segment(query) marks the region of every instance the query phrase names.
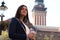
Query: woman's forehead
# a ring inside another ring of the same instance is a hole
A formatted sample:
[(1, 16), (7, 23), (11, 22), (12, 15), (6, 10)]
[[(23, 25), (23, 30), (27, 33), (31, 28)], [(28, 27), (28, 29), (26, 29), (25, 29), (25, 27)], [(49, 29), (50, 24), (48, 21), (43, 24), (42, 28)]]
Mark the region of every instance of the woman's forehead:
[(25, 6), (21, 7), (24, 8), (28, 8)]

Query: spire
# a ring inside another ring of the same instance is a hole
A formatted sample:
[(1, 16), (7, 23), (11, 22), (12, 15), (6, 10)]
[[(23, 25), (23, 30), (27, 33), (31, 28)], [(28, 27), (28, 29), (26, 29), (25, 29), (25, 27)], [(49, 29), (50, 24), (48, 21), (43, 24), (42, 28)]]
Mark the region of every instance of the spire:
[(46, 7), (45, 9), (44, 0), (35, 0), (35, 4), (36, 4), (33, 9), (32, 11), (35, 10), (42, 11), (46, 11), (47, 8)]
[(43, 3), (45, 1), (41, 0), (35, 0), (35, 2), (42, 2)]
[(42, 0), (35, 0), (35, 1), (38, 5), (43, 4), (44, 4), (44, 1)]

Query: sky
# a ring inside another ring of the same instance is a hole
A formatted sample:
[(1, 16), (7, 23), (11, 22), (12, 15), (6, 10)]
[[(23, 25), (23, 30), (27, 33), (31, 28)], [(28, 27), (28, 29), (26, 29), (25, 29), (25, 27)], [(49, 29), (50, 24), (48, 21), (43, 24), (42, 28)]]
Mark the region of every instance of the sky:
[[(60, 27), (60, 0), (44, 0), (45, 7), (47, 8), (46, 12), (47, 10), (46, 16), (47, 14), (46, 19), (46, 26), (47, 26)], [(5, 1), (5, 5), (9, 8), (6, 10), (5, 10), (3, 14), (5, 15), (4, 19), (2, 20), (6, 20), (10, 18), (15, 16), (16, 11), (19, 6), (23, 4), (27, 6), (28, 8), (29, 14), (29, 18), (32, 23), (32, 10), (35, 4), (35, 2), (34, 1), (36, 0), (4, 0)], [(3, 0), (0, 0), (0, 6), (1, 4), (1, 3)], [(2, 11), (0, 11), (0, 16), (2, 13)], [(0, 18), (0, 20), (1, 20), (1, 19)]]

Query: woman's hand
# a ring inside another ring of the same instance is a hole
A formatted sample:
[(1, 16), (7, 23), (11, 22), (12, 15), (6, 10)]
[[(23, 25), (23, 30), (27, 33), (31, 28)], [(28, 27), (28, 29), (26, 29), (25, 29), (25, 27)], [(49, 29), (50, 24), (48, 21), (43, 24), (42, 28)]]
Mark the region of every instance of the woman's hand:
[(33, 33), (29, 33), (28, 36), (29, 39), (34, 40), (35, 38), (35, 34)]

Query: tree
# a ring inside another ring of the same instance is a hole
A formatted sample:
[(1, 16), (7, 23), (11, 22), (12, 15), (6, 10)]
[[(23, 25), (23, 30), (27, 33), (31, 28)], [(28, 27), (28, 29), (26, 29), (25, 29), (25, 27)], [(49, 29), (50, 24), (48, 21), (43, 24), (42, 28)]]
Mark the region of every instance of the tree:
[(7, 26), (8, 28), (8, 23), (4, 21), (2, 21), (1, 24), (1, 28), (2, 30), (6, 30)]

